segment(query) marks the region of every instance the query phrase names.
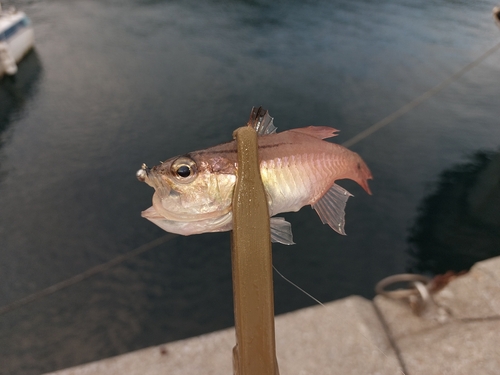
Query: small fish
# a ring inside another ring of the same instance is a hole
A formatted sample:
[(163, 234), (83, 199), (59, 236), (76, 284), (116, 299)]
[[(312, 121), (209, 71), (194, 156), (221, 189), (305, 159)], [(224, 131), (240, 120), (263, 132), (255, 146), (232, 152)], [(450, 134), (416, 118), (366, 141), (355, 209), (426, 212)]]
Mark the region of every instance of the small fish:
[[(259, 135), (258, 142), (261, 177), (267, 194), (270, 217), (272, 241), (287, 244), (293, 244), (291, 224), (281, 218), (272, 216), (285, 212), (297, 211), (305, 205), (312, 205), (322, 221), (344, 236), (344, 208), (351, 193), (334, 183), (340, 179), (352, 179), (371, 195), (367, 180), (372, 178), (371, 172), (359, 155), (342, 146), (322, 140), (337, 135), (337, 129), (321, 126), (312, 126), (290, 130), (278, 133), (268, 112), (259, 107), (252, 110), (248, 126), (252, 126)], [(136, 175), (139, 180), (146, 183), (155, 189), (152, 207), (142, 212), (142, 216), (167, 231), (183, 235), (232, 230), (232, 198), (237, 172), (237, 148), (235, 140), (210, 148), (174, 157), (152, 168), (143, 165)]]

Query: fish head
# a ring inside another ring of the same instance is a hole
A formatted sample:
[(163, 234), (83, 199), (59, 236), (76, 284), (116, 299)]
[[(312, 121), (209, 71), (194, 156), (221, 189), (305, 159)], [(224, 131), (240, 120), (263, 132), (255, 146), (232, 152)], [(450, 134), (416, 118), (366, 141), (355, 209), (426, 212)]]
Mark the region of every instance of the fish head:
[(234, 162), (224, 158), (215, 156), (207, 158), (197, 154), (188, 154), (172, 158), (152, 168), (144, 165), (137, 173), (137, 178), (154, 188), (153, 203), (151, 208), (143, 212), (143, 217), (156, 220), (160, 219), (180, 223), (198, 222), (203, 221), (212, 222), (216, 219), (229, 213), (231, 209), (233, 191), (236, 178), (236, 167)]

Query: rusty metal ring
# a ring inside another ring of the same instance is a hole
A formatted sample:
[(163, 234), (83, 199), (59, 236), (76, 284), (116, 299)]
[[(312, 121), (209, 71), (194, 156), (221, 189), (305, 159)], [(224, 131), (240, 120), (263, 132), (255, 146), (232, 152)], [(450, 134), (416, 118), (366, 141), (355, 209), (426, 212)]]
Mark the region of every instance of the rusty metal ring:
[(414, 287), (410, 289), (400, 289), (391, 291), (387, 291), (386, 288), (390, 285), (395, 283), (404, 282), (411, 282), (415, 283), (417, 282), (421, 283), (425, 286), (429, 284), (431, 280), (430, 278), (423, 275), (415, 274), (399, 274), (384, 278), (376, 284), (375, 291), (378, 294), (383, 295), (389, 298), (396, 299), (403, 299), (408, 298), (413, 295), (422, 294), (418, 287), (414, 285)]

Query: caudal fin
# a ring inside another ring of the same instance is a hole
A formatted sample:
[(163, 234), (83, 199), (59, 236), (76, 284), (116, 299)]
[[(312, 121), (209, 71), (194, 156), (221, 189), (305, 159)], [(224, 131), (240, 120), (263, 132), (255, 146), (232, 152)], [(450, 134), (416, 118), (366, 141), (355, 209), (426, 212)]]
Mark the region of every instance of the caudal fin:
[(361, 186), (368, 194), (373, 195), (369, 187), (368, 182), (369, 179), (373, 179), (371, 172), (365, 163), (360, 156), (356, 153), (356, 170), (351, 178)]
[[(345, 208), (348, 198), (353, 195), (348, 192), (348, 191), (336, 184), (335, 183), (319, 200), (312, 204), (313, 209), (315, 209), (323, 223), (328, 225), (333, 229), (340, 234), (345, 235), (344, 224), (345, 226)], [(372, 174), (364, 162), (358, 154), (353, 153), (354, 155), (354, 164), (350, 164), (349, 173), (346, 177), (353, 180), (359, 184), (368, 194), (372, 194), (368, 184), (368, 179), (372, 179)]]

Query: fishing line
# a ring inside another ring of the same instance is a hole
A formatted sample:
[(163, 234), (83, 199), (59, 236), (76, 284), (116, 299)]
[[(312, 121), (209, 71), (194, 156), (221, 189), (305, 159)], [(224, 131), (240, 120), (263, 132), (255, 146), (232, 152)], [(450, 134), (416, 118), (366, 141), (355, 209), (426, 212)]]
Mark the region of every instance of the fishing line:
[(309, 297), (320, 305), (326, 308), (326, 306), (320, 301), (307, 292), (296, 284), (291, 281), (279, 272), (275, 266), (273, 264), (273, 268), (276, 273), (286, 281)]
[(121, 263), (158, 246), (176, 237), (176, 235), (169, 233), (165, 235), (138, 247), (105, 263), (98, 265), (87, 270), (70, 278), (55, 284), (4, 306), (0, 308), (0, 315), (1, 315), (16, 309), (35, 301), (48, 296), (56, 292), (78, 283), (95, 275), (104, 272), (113, 267)]
[[(379, 319), (390, 344), (394, 351), (399, 363), (401, 367), (399, 370), (402, 375), (408, 375), (407, 370), (400, 352), (390, 334), (389, 334), (388, 328), (382, 316), (380, 315), (381, 313), (376, 306), (374, 302), (372, 302), (375, 311), (378, 319)], [(280, 272), (277, 269), (273, 263), (273, 268), (276, 273), (287, 282), (309, 297), (327, 310), (327, 306), (300, 287), (287, 278)], [(373, 346), (384, 356), (388, 359), (390, 357), (361, 331), (358, 332)]]
[(414, 108), (425, 101), (438, 93), (476, 66), (489, 56), (495, 52), (500, 48), (500, 42), (488, 50), (475, 60), (465, 66), (457, 72), (453, 74), (441, 82), (391, 114), (371, 126), (342, 144), (345, 147), (349, 147), (357, 143), (371, 135), (377, 131), (388, 125)]

